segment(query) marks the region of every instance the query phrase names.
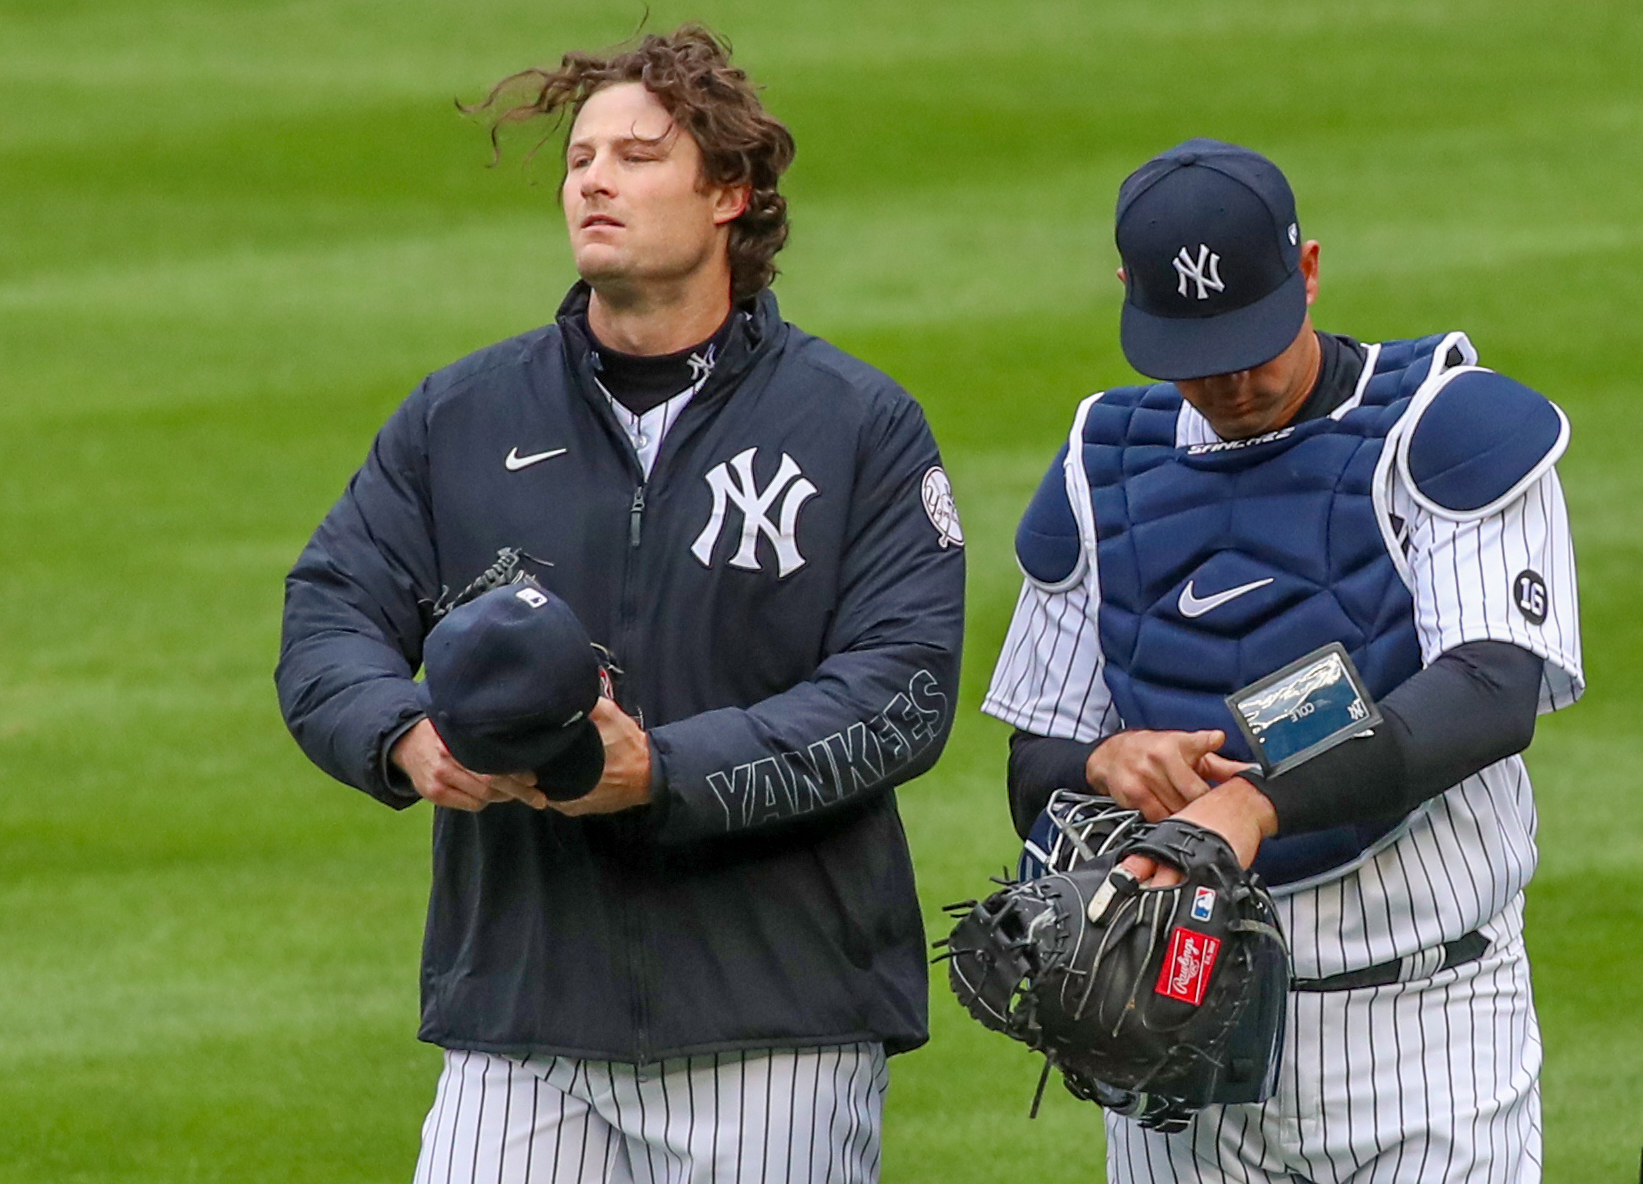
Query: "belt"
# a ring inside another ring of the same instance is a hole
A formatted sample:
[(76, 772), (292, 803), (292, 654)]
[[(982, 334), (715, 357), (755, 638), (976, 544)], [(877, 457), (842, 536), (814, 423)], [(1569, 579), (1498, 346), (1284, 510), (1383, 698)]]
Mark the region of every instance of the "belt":
[(1490, 946), (1490, 940), (1477, 931), (1472, 931), (1459, 938), (1436, 947), (1361, 969), (1316, 979), (1294, 979), (1291, 985), (1294, 991), (1327, 992), (1387, 985), (1430, 977), (1440, 971), (1460, 966), (1479, 959)]

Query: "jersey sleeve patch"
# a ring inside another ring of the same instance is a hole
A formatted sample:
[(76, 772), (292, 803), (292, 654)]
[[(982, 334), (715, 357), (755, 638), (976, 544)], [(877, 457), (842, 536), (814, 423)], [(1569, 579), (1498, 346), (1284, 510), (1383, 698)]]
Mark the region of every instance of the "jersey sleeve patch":
[(1047, 590), (1058, 591), (1070, 586), (1082, 576), (1084, 568), (1081, 537), (1069, 497), (1064, 468), (1069, 449), (1063, 444), (1045, 475), (1018, 525), (1015, 542), (1018, 561), (1027, 577)]
[(1466, 366), (1447, 375), (1425, 400), (1418, 397), (1411, 413), (1417, 418), (1402, 438), (1399, 461), (1415, 499), (1433, 512), (1455, 520), (1483, 517), (1507, 504), (1556, 461), (1568, 445), (1569, 425), (1561, 410), (1538, 392), (1496, 372)]

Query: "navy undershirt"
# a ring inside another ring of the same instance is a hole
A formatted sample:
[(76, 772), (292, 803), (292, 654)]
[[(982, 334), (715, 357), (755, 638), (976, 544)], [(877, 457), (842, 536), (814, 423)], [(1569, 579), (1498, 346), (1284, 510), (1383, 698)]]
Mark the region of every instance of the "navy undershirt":
[[(598, 363), (600, 382), (616, 401), (635, 415), (642, 415), (689, 388), (702, 377), (702, 361), (710, 362), (724, 347), (733, 323), (733, 312), (710, 337), (697, 344), (669, 354), (649, 356), (623, 353), (604, 344), (588, 329), (588, 339), (593, 342)], [(692, 366), (692, 358), (699, 360)]]
[[(1372, 738), (1350, 741), (1275, 778), (1251, 777), (1274, 804), (1282, 836), (1349, 823), (1396, 818), (1489, 764), (1526, 748), (1533, 735), (1543, 664), (1539, 656), (1506, 642), (1478, 641), (1457, 646), (1393, 690), (1380, 704), (1386, 722)], [(1008, 781), (1013, 823), (1023, 839), (1055, 788), (1087, 788), (1085, 764), (1098, 743), (1046, 737), (1019, 730), (1011, 736)], [(1290, 424), (1327, 416), (1355, 393), (1368, 352), (1350, 336), (1318, 333), (1322, 356), (1315, 385)]]
[(1354, 394), (1367, 358), (1367, 351), (1359, 342), (1348, 336), (1316, 332), (1321, 354), (1319, 373), (1307, 398), (1289, 423), (1301, 423), (1328, 415)]

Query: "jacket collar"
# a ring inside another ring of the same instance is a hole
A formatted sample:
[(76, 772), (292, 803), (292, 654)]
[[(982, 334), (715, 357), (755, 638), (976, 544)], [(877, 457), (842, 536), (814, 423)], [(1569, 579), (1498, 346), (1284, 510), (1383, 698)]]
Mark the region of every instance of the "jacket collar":
[[(733, 305), (732, 316), (735, 322), (711, 373), (692, 401), (696, 406), (714, 402), (728, 392), (753, 364), (778, 347), (784, 326), (774, 294), (768, 288)], [(560, 305), (556, 319), (565, 343), (566, 357), (572, 371), (581, 379), (589, 396), (597, 393), (594, 383), (600, 365), (586, 317), (592, 289), (582, 280), (573, 285)]]

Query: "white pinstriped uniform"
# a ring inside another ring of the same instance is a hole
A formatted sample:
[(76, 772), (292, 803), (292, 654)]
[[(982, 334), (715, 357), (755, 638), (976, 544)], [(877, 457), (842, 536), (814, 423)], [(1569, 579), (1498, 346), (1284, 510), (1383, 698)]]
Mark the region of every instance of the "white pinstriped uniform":
[(434, 1101), (425, 1121), (414, 1184), (869, 1184), (878, 1179), (882, 1104), (889, 1076), (883, 1046), (874, 1042), (853, 1045), (698, 1055), (647, 1066), (563, 1057), (515, 1059), (479, 1052), (448, 1050)]
[[(1517, 755), (1495, 763), (1428, 802), (1351, 866), (1274, 890), (1299, 977), (1320, 978), (1410, 955), (1441, 964), (1441, 945), (1476, 928), (1491, 940), (1491, 950), (1478, 962), (1396, 986), (1293, 996), (1280, 1093), (1262, 1107), (1211, 1107), (1183, 1134), (1164, 1137), (1109, 1118), (1110, 1165), (1116, 1179), (1206, 1181), (1538, 1180), (1539, 1176), (1539, 1042), (1521, 936), (1522, 893), (1536, 866), (1534, 803), (1524, 762)], [(1561, 488), (1550, 460), (1506, 503), (1470, 520), (1441, 515), (1419, 498), (1396, 461), (1399, 430), (1393, 429), (1377, 476), (1376, 503), (1388, 549), (1411, 592), (1424, 663), (1465, 642), (1487, 639), (1511, 642), (1544, 658), (1541, 712), (1571, 704), (1583, 690), (1574, 557)], [(1071, 577), (1057, 588), (1026, 580), (982, 710), (1029, 732), (1088, 742), (1123, 727), (1105, 683), (1095, 623), (1100, 591), (1087, 489), (1078, 459), (1084, 416), (1098, 394), (1079, 407), (1065, 471), (1085, 554)], [(1545, 620), (1537, 625), (1515, 602), (1514, 579), (1527, 570), (1541, 575), (1546, 591)], [(1184, 403), (1175, 429), (1178, 447), (1217, 440), (1206, 419)]]

